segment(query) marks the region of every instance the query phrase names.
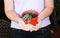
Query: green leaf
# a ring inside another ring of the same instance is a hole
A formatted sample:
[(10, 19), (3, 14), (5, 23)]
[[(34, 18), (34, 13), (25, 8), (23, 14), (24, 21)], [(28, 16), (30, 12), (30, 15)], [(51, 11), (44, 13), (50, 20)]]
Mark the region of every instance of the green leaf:
[(31, 21), (32, 17), (30, 14), (27, 20), (28, 20), (29, 23)]
[(25, 14), (23, 18), (21, 18), (25, 21), (29, 16), (29, 14)]

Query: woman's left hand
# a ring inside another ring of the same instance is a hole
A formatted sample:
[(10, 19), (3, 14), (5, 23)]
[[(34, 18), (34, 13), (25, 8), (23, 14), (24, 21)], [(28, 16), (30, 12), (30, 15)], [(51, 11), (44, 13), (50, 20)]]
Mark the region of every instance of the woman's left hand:
[(33, 31), (37, 31), (41, 28), (42, 24), (42, 22), (43, 21), (39, 20), (38, 25), (37, 23), (35, 27), (32, 27), (34, 28), (30, 31), (32, 32)]
[(37, 31), (41, 28), (42, 24), (40, 20), (38, 24), (36, 24), (35, 28), (34, 26), (34, 31)]

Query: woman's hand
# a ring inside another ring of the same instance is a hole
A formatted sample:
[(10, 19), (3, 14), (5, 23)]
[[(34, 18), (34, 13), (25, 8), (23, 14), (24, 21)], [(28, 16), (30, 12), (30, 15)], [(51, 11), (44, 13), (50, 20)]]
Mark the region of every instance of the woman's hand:
[(42, 25), (42, 18), (41, 20), (40, 16), (38, 16), (38, 25), (37, 23), (34, 29), (34, 31), (36, 31), (40, 29)]
[(35, 26), (34, 31), (38, 31), (41, 27), (42, 26), (41, 23), (37, 23), (39, 24), (35, 24), (37, 25)]
[(35, 25), (37, 26), (33, 26), (32, 24), (32, 29), (30, 29), (30, 32), (35, 31), (37, 31), (41, 28), (42, 24), (40, 20), (38, 24)]
[(20, 29), (27, 31), (31, 31), (33, 29), (33, 25), (29, 24), (25, 24), (24, 21), (20, 21), (19, 23)]
[(38, 15), (38, 24), (36, 24), (35, 28), (34, 26), (32, 31), (36, 31), (40, 29), (42, 25), (42, 20)]

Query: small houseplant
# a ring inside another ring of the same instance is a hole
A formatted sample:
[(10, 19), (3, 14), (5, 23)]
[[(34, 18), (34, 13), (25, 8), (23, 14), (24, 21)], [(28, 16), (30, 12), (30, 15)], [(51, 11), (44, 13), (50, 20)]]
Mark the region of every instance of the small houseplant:
[(34, 10), (26, 10), (28, 11), (24, 11), (22, 14), (22, 18), (25, 23), (26, 24), (30, 23), (31, 24), (35, 26), (36, 26), (36, 25), (38, 22), (38, 12)]

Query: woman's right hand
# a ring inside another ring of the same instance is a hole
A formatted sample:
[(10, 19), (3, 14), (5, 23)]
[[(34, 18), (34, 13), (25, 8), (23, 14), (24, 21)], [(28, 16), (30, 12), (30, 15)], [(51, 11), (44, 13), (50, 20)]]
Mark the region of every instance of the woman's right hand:
[(27, 31), (29, 31), (33, 29), (33, 25), (29, 24), (24, 24), (26, 23), (22, 20), (23, 21), (19, 21), (20, 30), (21, 29)]

